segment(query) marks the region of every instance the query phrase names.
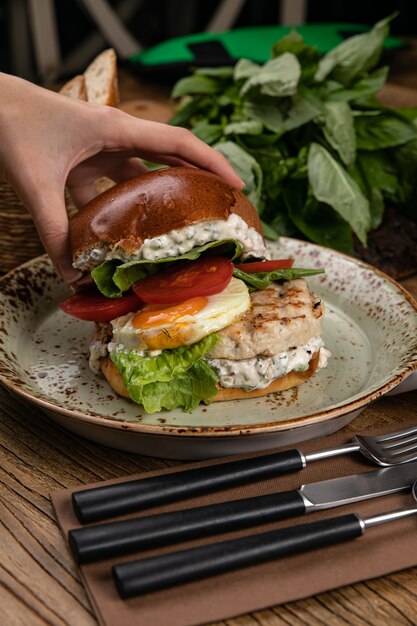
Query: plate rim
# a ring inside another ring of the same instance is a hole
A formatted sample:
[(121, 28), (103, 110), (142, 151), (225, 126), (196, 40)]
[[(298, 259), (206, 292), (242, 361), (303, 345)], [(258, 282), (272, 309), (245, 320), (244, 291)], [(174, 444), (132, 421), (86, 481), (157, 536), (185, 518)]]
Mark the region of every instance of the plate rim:
[[(157, 425), (131, 422), (100, 415), (90, 415), (77, 409), (69, 409), (41, 398), (23, 389), (16, 383), (0, 372), (0, 383), (10, 391), (41, 408), (53, 413), (57, 413), (71, 420), (86, 422), (93, 425), (150, 435), (167, 435), (179, 437), (208, 438), (227, 438), (239, 436), (243, 437), (292, 430), (323, 422), (328, 422), (341, 416), (361, 409), (390, 391), (417, 370), (417, 352), (401, 373), (394, 374), (390, 379), (379, 387), (353, 401), (346, 400), (341, 406), (322, 411), (318, 414), (311, 415), (298, 418), (291, 418), (278, 422), (267, 422), (260, 424), (246, 425), (213, 426)], [(326, 251), (344, 259), (350, 263), (374, 273), (397, 289), (417, 313), (417, 301), (401, 284), (381, 270), (366, 262), (339, 251), (311, 242), (289, 237), (280, 237), (280, 241), (289, 241)], [(14, 268), (0, 278), (0, 294), (4, 283), (13, 278), (18, 271), (48, 262), (52, 268), (52, 263), (47, 254), (34, 258)]]

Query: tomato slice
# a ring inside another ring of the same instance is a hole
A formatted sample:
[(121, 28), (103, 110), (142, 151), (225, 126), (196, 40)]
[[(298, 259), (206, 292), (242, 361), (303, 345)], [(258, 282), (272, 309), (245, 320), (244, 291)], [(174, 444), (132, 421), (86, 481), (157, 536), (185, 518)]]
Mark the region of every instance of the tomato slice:
[(106, 322), (133, 311), (137, 311), (141, 307), (142, 303), (136, 294), (132, 293), (115, 299), (106, 297), (92, 289), (87, 289), (76, 293), (65, 300), (60, 304), (60, 308), (66, 313), (77, 318), (88, 321)]
[(211, 295), (223, 291), (229, 283), (233, 274), (233, 263), (228, 259), (221, 257), (204, 257), (169, 269), (143, 279), (133, 285), (133, 290), (144, 302), (152, 304), (164, 304), (179, 303), (194, 297)]
[(292, 267), (294, 263), (294, 259), (280, 259), (278, 260), (272, 260), (266, 261), (252, 262), (241, 264), (235, 265), (235, 267), (249, 274), (256, 273), (273, 271), (279, 269), (287, 269)]

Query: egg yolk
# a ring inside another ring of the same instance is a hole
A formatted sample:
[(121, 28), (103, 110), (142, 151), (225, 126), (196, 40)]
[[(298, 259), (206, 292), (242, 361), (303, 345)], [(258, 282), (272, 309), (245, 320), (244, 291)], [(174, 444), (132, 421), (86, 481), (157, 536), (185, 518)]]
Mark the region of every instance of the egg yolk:
[(169, 325), (181, 318), (188, 315), (191, 316), (200, 311), (207, 305), (208, 299), (204, 297), (195, 297), (178, 304), (162, 306), (160, 305), (147, 305), (136, 314), (132, 320), (132, 325), (136, 328), (145, 329)]
[[(191, 316), (200, 311), (207, 305), (208, 299), (204, 297), (195, 297), (183, 302), (179, 304), (162, 306), (160, 305), (147, 305), (139, 312), (135, 316), (132, 320), (132, 325), (143, 330), (162, 327), (162, 329), (154, 333), (142, 335), (142, 339), (149, 349), (155, 350), (172, 349), (180, 346), (185, 345), (189, 324), (185, 321), (177, 321), (186, 316)], [(163, 327), (168, 325), (168, 329)]]

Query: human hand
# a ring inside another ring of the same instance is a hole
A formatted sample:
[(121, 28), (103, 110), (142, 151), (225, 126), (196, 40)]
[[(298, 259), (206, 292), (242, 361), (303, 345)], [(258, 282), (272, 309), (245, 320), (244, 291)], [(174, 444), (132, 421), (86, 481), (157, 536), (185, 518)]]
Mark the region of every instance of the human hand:
[(218, 174), (234, 187), (241, 188), (244, 184), (224, 157), (198, 139), (187, 130), (159, 123), (137, 119), (117, 109), (74, 100), (47, 90), (15, 77), (0, 73), (0, 175), (8, 179), (31, 214), (43, 244), (60, 275), (69, 282), (77, 280), (81, 274), (71, 266), (68, 223), (64, 194), (66, 184), (76, 206), (80, 208), (96, 196), (95, 180), (104, 175), (118, 183), (146, 171), (146, 167), (137, 157), (161, 164), (201, 167)]

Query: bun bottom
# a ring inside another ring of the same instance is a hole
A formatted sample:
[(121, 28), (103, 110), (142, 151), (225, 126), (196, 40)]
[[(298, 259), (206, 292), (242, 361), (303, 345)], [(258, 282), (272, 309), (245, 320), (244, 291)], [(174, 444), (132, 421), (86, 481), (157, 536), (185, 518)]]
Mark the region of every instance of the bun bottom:
[[(317, 370), (319, 358), (319, 352), (317, 352), (311, 357), (309, 368), (304, 372), (299, 372), (293, 371), (273, 381), (268, 387), (251, 391), (246, 391), (240, 388), (219, 388), (217, 394), (209, 400), (214, 401), (224, 401), (249, 398), (261, 397), (271, 393), (280, 392), (297, 386), (309, 379)], [(123, 382), (121, 375), (109, 357), (107, 356), (100, 361), (101, 369), (105, 377), (112, 388), (118, 395), (129, 398), (128, 392)]]

